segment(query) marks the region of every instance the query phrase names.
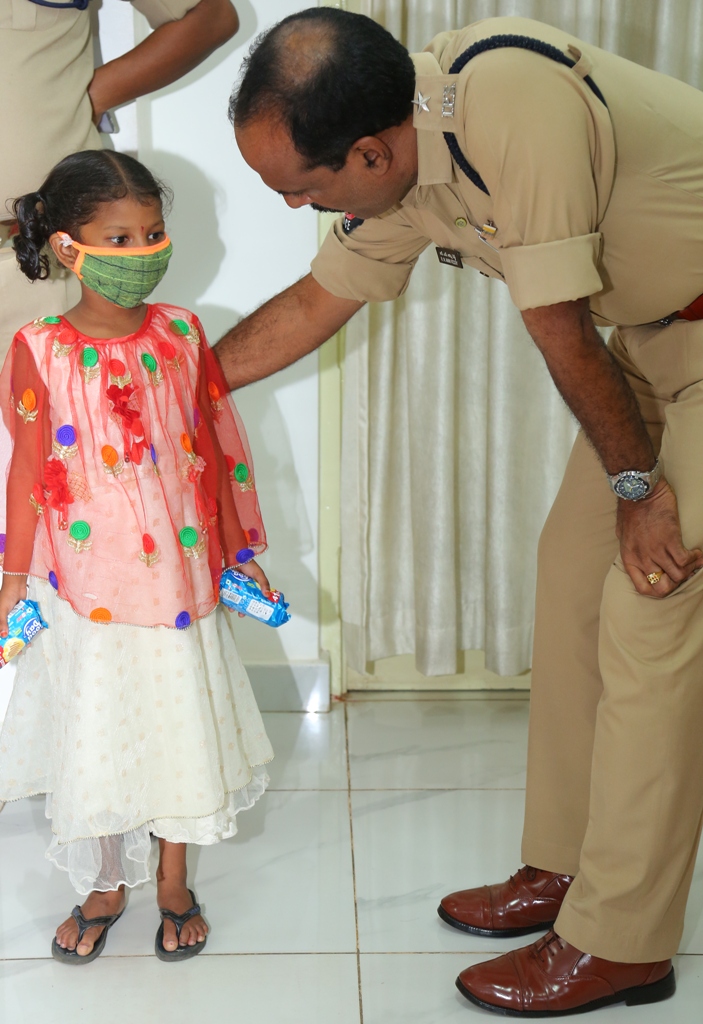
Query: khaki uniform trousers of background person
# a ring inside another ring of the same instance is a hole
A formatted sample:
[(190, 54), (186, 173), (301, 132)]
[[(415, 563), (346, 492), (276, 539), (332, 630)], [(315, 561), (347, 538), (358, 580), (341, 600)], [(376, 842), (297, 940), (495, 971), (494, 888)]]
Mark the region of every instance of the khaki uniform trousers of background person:
[[(700, 834), (703, 811), (703, 572), (695, 575), (666, 599), (639, 596), (621, 563), (615, 531), (616, 502), (597, 458), (582, 434), (576, 442), (563, 483), (540, 540), (523, 859), (543, 869), (575, 876), (554, 929), (573, 945), (603, 958), (627, 962), (660, 961), (677, 953)], [(622, 328), (614, 332), (609, 345), (634, 390), (667, 478), (678, 498), (684, 544), (703, 548), (703, 322), (676, 321), (672, 324)]]

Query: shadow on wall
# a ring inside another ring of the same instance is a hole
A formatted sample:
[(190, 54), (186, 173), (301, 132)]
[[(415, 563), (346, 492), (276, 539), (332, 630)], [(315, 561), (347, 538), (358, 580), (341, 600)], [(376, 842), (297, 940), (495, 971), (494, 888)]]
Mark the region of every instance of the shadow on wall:
[[(296, 472), (290, 436), (276, 397), (276, 391), (284, 385), (288, 388), (318, 372), (314, 357), (239, 392), (234, 397), (245, 424), (253, 454), (258, 489), (270, 547), (260, 561), (275, 588), (284, 592), (296, 617), (318, 623), (318, 583), (302, 559), (315, 550), (315, 532), (311, 525)], [(155, 150), (149, 157), (149, 166), (174, 192), (173, 210), (166, 219), (174, 250), (168, 274), (154, 295), (155, 299), (180, 305), (194, 312), (201, 320), (211, 344), (242, 318), (235, 309), (210, 303), (203, 298), (218, 274), (226, 253), (226, 246), (219, 233), (217, 210), (225, 195), (198, 167), (177, 155)], [(266, 632), (266, 661), (287, 660), (277, 633), (269, 628)], [(263, 629), (259, 624), (242, 623), (243, 629)]]

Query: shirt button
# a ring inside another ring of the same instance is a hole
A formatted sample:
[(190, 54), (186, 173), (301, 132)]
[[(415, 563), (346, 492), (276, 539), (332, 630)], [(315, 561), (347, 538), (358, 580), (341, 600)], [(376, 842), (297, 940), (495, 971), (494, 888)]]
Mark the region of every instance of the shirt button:
[(454, 222), (457, 227), (463, 228), (467, 226), (468, 222), (466, 218), (462, 217), (457, 217)]

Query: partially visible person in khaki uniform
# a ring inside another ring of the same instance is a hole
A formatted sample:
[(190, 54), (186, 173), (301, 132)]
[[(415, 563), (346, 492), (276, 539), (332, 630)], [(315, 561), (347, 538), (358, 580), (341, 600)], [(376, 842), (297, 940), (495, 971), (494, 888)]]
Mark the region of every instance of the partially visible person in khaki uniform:
[[(388, 300), (402, 294), (420, 252), (434, 242), (443, 261), (504, 279), (565, 400), (583, 427), (540, 544), (523, 868), (506, 883), (451, 894), (442, 901), (440, 917), (460, 930), (497, 937), (554, 929), (538, 942), (463, 972), (457, 982), (466, 998), (491, 1011), (555, 1016), (612, 1002), (651, 1003), (674, 993), (672, 957), (677, 951), (703, 816), (703, 575), (695, 575), (703, 562), (703, 320), (703, 179), (703, 93), (534, 21), (497, 18), (438, 36), (411, 63), (402, 47), (371, 21), (339, 11), (310, 11), (283, 21), (253, 49), (230, 110), (244, 160), (290, 205), (353, 211), (335, 224), (307, 276), (237, 325), (216, 348), (233, 388), (275, 372), (324, 342), (366, 301)], [(616, 325), (608, 351), (593, 323)], [(491, 50), (473, 44), (503, 36)]]
[(34, 318), (49, 313), (61, 314), (78, 299), (79, 287), (76, 277), (56, 268), (48, 280), (30, 284), (17, 268), (11, 244), (13, 223), (9, 201), (38, 187), (52, 167), (70, 153), (102, 147), (97, 125), (106, 111), (177, 80), (235, 34), (239, 20), (230, 0), (131, 0), (132, 5), (146, 16), (154, 32), (130, 52), (95, 70), (89, 10), (65, 5), (51, 8), (51, 0), (0, 0), (0, 68), (4, 85), (0, 116), (0, 137), (3, 141), (0, 163), (0, 362), (4, 357), (15, 331)]

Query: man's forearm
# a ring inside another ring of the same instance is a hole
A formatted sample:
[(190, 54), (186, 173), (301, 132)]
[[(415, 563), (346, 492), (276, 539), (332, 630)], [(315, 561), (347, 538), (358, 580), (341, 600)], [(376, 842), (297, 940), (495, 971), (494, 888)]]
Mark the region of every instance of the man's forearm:
[(295, 362), (318, 347), (339, 330), (364, 303), (335, 297), (324, 289), (309, 274), (295, 284), (270, 300), (228, 332), (214, 348), (229, 386), (233, 390), (268, 376)]
[(191, 70), (236, 33), (239, 23), (236, 11), (229, 0), (201, 0), (182, 19), (163, 24), (132, 50), (96, 70), (89, 92), (96, 118), (106, 111), (170, 84)]
[(522, 312), (523, 319), (533, 339), (543, 355), (557, 387), (599, 455), (608, 473), (613, 474), (629, 469), (647, 471), (654, 467), (655, 455), (634, 394), (620, 368), (604, 345), (593, 323), (586, 299)]

